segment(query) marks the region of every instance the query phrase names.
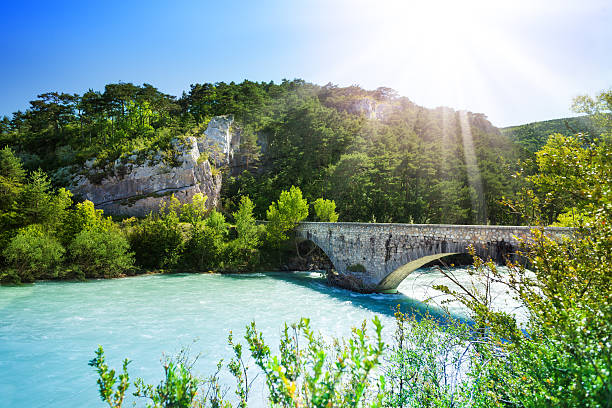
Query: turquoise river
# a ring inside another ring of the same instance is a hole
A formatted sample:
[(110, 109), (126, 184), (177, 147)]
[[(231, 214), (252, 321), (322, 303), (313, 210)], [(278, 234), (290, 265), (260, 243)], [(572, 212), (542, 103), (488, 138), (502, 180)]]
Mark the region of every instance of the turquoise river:
[[(119, 369), (121, 360), (126, 357), (132, 361), (129, 366), (131, 378), (143, 377), (147, 383), (156, 383), (161, 379), (162, 369), (160, 362), (163, 353), (174, 354), (183, 346), (190, 346), (193, 351), (202, 354), (196, 365), (196, 373), (206, 376), (211, 373), (219, 360), (231, 358), (231, 351), (226, 342), (229, 331), (233, 330), (235, 338), (241, 339), (246, 325), (254, 319), (271, 345), (276, 346), (283, 322), (295, 322), (301, 317), (310, 317), (312, 325), (326, 337), (348, 335), (351, 328), (378, 315), (385, 326), (385, 337), (389, 337), (394, 329), (393, 310), (398, 304), (405, 310), (415, 309), (435, 313), (436, 307), (422, 302), (430, 297), (439, 302), (438, 293), (430, 287), (445, 280), (440, 273), (432, 269), (423, 269), (415, 272), (402, 283), (397, 295), (362, 295), (328, 286), (320, 274), (307, 272), (234, 275), (200, 274), (152, 275), (121, 279), (80, 282), (43, 282), (23, 286), (0, 287), (0, 407), (104, 407), (104, 403), (99, 399), (95, 373), (88, 363), (98, 345), (103, 345), (110, 366)], [(265, 407), (265, 394), (260, 380), (252, 390), (249, 407)], [(454, 268), (455, 274), (468, 276), (464, 269)], [(461, 310), (455, 305), (452, 312), (461, 316)], [(224, 376), (223, 380), (232, 386), (231, 378)], [(125, 406), (132, 406), (132, 397)], [(145, 401), (136, 401), (140, 407)]]

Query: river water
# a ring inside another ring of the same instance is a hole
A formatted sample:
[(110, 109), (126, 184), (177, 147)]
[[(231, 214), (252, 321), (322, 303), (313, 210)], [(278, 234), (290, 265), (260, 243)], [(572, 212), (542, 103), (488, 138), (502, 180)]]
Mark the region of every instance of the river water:
[[(440, 294), (431, 288), (432, 283), (444, 283), (443, 277), (431, 268), (416, 271), (401, 284), (397, 295), (363, 295), (328, 286), (320, 274), (307, 272), (232, 275), (200, 274), (152, 275), (121, 279), (80, 282), (44, 282), (18, 287), (0, 287), (0, 407), (104, 407), (98, 396), (95, 372), (87, 364), (98, 345), (103, 345), (109, 366), (119, 369), (123, 358), (127, 357), (132, 361), (129, 366), (131, 378), (143, 377), (147, 383), (157, 383), (162, 377), (161, 353), (174, 354), (183, 346), (190, 346), (193, 352), (203, 353), (196, 365), (196, 373), (206, 376), (212, 373), (217, 361), (231, 358), (231, 350), (227, 345), (227, 334), (233, 329), (235, 339), (242, 339), (245, 326), (254, 319), (271, 345), (276, 346), (284, 322), (295, 322), (301, 317), (309, 317), (313, 327), (326, 336), (348, 336), (351, 328), (378, 315), (385, 327), (385, 336), (389, 338), (394, 328), (393, 309), (399, 304), (403, 311), (418, 310), (435, 314), (439, 309), (422, 301)], [(254, 386), (249, 406), (263, 407), (265, 399), (263, 386)], [(458, 305), (451, 305), (452, 313), (461, 318), (463, 312)], [(465, 269), (454, 268), (456, 276), (467, 276)], [(232, 378), (224, 377), (230, 384)], [(132, 406), (132, 399), (125, 406)]]

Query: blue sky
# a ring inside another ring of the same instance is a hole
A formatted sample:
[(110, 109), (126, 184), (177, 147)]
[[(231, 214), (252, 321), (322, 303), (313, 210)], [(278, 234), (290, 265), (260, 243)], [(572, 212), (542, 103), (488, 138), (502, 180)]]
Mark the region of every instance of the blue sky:
[(444, 106), (484, 113), (498, 127), (572, 115), (569, 107), (574, 96), (612, 87), (612, 6), (610, 1), (516, 0), (511, 2), (486, 0), (413, 0), (205, 1), (122, 1), (38, 1), (2, 3), (0, 83), (0, 115), (26, 108), (29, 100), (46, 91), (83, 92), (89, 88), (100, 89), (108, 82), (150, 83), (167, 93), (179, 95), (193, 83), (243, 80), (264, 81), (299, 78), (323, 85), (329, 82), (343, 86), (357, 84), (370, 90), (384, 85), (393, 88), (416, 103), (428, 107)]

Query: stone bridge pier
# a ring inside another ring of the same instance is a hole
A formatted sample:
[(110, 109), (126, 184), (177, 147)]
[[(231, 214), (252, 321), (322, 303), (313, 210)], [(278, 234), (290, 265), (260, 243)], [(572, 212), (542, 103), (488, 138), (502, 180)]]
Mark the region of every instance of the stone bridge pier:
[[(363, 223), (331, 223), (303, 222), (296, 228), (296, 239), (300, 241), (307, 240), (311, 241), (323, 250), (332, 262), (336, 271), (345, 283), (352, 289), (367, 292), (395, 293), (399, 284), (413, 271), (434, 260), (450, 255), (468, 252), (468, 246), (473, 246), (477, 255), (484, 259), (490, 259), (503, 264), (507, 258), (515, 259), (519, 244), (516, 238), (529, 236), (531, 227), (517, 226), (397, 224)], [(546, 233), (550, 235), (566, 235), (570, 229), (562, 228), (547, 228)]]

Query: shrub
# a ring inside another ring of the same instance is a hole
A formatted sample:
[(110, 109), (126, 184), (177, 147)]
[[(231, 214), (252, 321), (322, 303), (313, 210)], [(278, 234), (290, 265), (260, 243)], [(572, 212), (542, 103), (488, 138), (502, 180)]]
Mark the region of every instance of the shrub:
[[(134, 383), (136, 390), (132, 395), (152, 401), (146, 407), (155, 408), (229, 408), (233, 406), (223, 398), (227, 391), (221, 387), (218, 375), (222, 366), (221, 361), (217, 366), (217, 372), (205, 379), (197, 377), (193, 372), (193, 367), (199, 356), (191, 359), (189, 348), (183, 348), (178, 354), (172, 357), (164, 356), (162, 362), (164, 375), (158, 385), (146, 384), (142, 378), (138, 378)], [(127, 370), (130, 360), (124, 358), (122, 372), (116, 377), (116, 371), (108, 367), (103, 349), (100, 345), (95, 353), (96, 357), (90, 361), (89, 365), (95, 368), (98, 375), (99, 394), (101, 400), (111, 408), (121, 408), (130, 385), (129, 374)], [(232, 359), (231, 363), (237, 364), (238, 360)], [(238, 407), (247, 407), (242, 404)]]
[(83, 277), (90, 278), (108, 278), (117, 277), (126, 272), (132, 269), (134, 262), (133, 254), (129, 252), (129, 244), (127, 240), (119, 231), (112, 229), (107, 231), (99, 229), (86, 230), (79, 232), (69, 247), (69, 251), (75, 271)]
[(3, 254), (12, 270), (13, 280), (25, 282), (33, 282), (38, 279), (52, 278), (57, 277), (58, 268), (62, 261), (65, 250), (58, 240), (49, 234), (42, 225), (34, 224), (20, 230), (18, 234), (9, 242), (8, 246), (4, 249)]
[(200, 385), (203, 381), (192, 373), (191, 369), (192, 367), (179, 359), (166, 358), (163, 365), (164, 373), (164, 377), (158, 385), (145, 384), (143, 379), (140, 378), (136, 380), (135, 385), (136, 389), (135, 396), (150, 399), (153, 403), (152, 407), (170, 407), (183, 408), (204, 407), (196, 400)]
[[(396, 313), (396, 328), (392, 345), (385, 357), (388, 364), (384, 365), (385, 389), (383, 406), (390, 407), (480, 407), (495, 406), (497, 402), (488, 388), (490, 384), (490, 376), (493, 366), (489, 362), (492, 356), (489, 349), (482, 346), (471, 330), (469, 325), (454, 320), (448, 316), (444, 324), (428, 315), (418, 316), (400, 313), (399, 308)], [(503, 370), (501, 364), (494, 368)]]
[(132, 251), (134, 252), (137, 265), (147, 268), (161, 268), (172, 267), (179, 261), (182, 250), (183, 242), (183, 238), (179, 224), (179, 218), (175, 208), (171, 207), (167, 210), (163, 205), (158, 214), (151, 213), (141, 222), (132, 228), (128, 237)]
[[(247, 327), (246, 339), (253, 358), (257, 366), (263, 371), (266, 378), (271, 406), (294, 407), (343, 407), (380, 406), (380, 402), (376, 378), (372, 378), (371, 374), (379, 364), (385, 346), (382, 340), (382, 325), (376, 316), (373, 321), (375, 328), (375, 337), (371, 341), (367, 335), (364, 321), (361, 328), (354, 328), (351, 337), (342, 341), (336, 340), (331, 344), (327, 343), (309, 327), (309, 319), (304, 319), (290, 327), (286, 325), (280, 341), (280, 356), (273, 356), (269, 347), (265, 344), (262, 334), (256, 328), (254, 323)], [(376, 400), (370, 404), (365, 403), (370, 399)]]
[(224, 253), (225, 269), (237, 272), (246, 272), (254, 270), (260, 261), (260, 253), (258, 249), (253, 247), (245, 247), (237, 240), (233, 240), (226, 245)]
[[(382, 399), (379, 387), (368, 387), (377, 383), (372, 374), (378, 365), (385, 346), (382, 340), (382, 326), (376, 316), (373, 321), (376, 332), (373, 341), (367, 335), (364, 322), (361, 328), (353, 329), (352, 336), (345, 342), (328, 343), (311, 329), (308, 319), (302, 319), (299, 323), (285, 327), (280, 346), (280, 357), (272, 356), (270, 348), (265, 344), (262, 334), (257, 330), (254, 322), (247, 326), (246, 340), (251, 354), (256, 364), (264, 373), (269, 393), (270, 406), (291, 408), (304, 407), (322, 408), (329, 407), (381, 407)], [(224, 399), (226, 392), (219, 382), (219, 373), (223, 365), (219, 362), (215, 373), (204, 380), (192, 374), (195, 359), (190, 359), (188, 348), (182, 350), (176, 357), (163, 359), (164, 377), (156, 387), (139, 378), (135, 381), (136, 392), (132, 395), (149, 399), (154, 403), (148, 407), (203, 408), (207, 407), (228, 408), (234, 406)], [(97, 369), (100, 398), (112, 408), (120, 408), (129, 385), (128, 360), (123, 361), (123, 373), (115, 378), (115, 370), (110, 370), (105, 363), (104, 351), (100, 345), (89, 365)], [(234, 343), (231, 331), (227, 340), (234, 353), (226, 367), (236, 381), (235, 394), (239, 400), (235, 406), (239, 408), (247, 408), (251, 383), (248, 378), (250, 371), (243, 358), (243, 344)], [(115, 390), (117, 379), (119, 383)]]
[(68, 212), (64, 222), (59, 231), (61, 239), (64, 244), (68, 244), (73, 241), (76, 236), (82, 231), (95, 229), (100, 230), (110, 230), (113, 226), (113, 221), (109, 218), (104, 218), (102, 209), (95, 209), (94, 205), (91, 201), (87, 200), (76, 204), (73, 210)]
[[(126, 391), (129, 387), (129, 375), (127, 371), (127, 367), (130, 362), (127, 358), (123, 362), (122, 373), (115, 377), (115, 370), (109, 368), (105, 361), (104, 349), (100, 345), (96, 351), (96, 357), (89, 362), (88, 365), (94, 367), (98, 374), (98, 380), (100, 399), (108, 404), (109, 408), (121, 408), (124, 400)], [(116, 390), (114, 388), (118, 379), (119, 383)]]
[(187, 203), (182, 205), (180, 211), (180, 221), (189, 223), (194, 224), (198, 222), (202, 221), (208, 212), (206, 205), (207, 197), (201, 193), (196, 193), (192, 198), (191, 203)]
[(202, 222), (193, 226), (190, 233), (190, 237), (186, 243), (182, 257), (182, 263), (186, 268), (201, 271), (208, 271), (217, 269), (220, 267), (224, 257), (225, 245), (223, 237), (219, 231)]

